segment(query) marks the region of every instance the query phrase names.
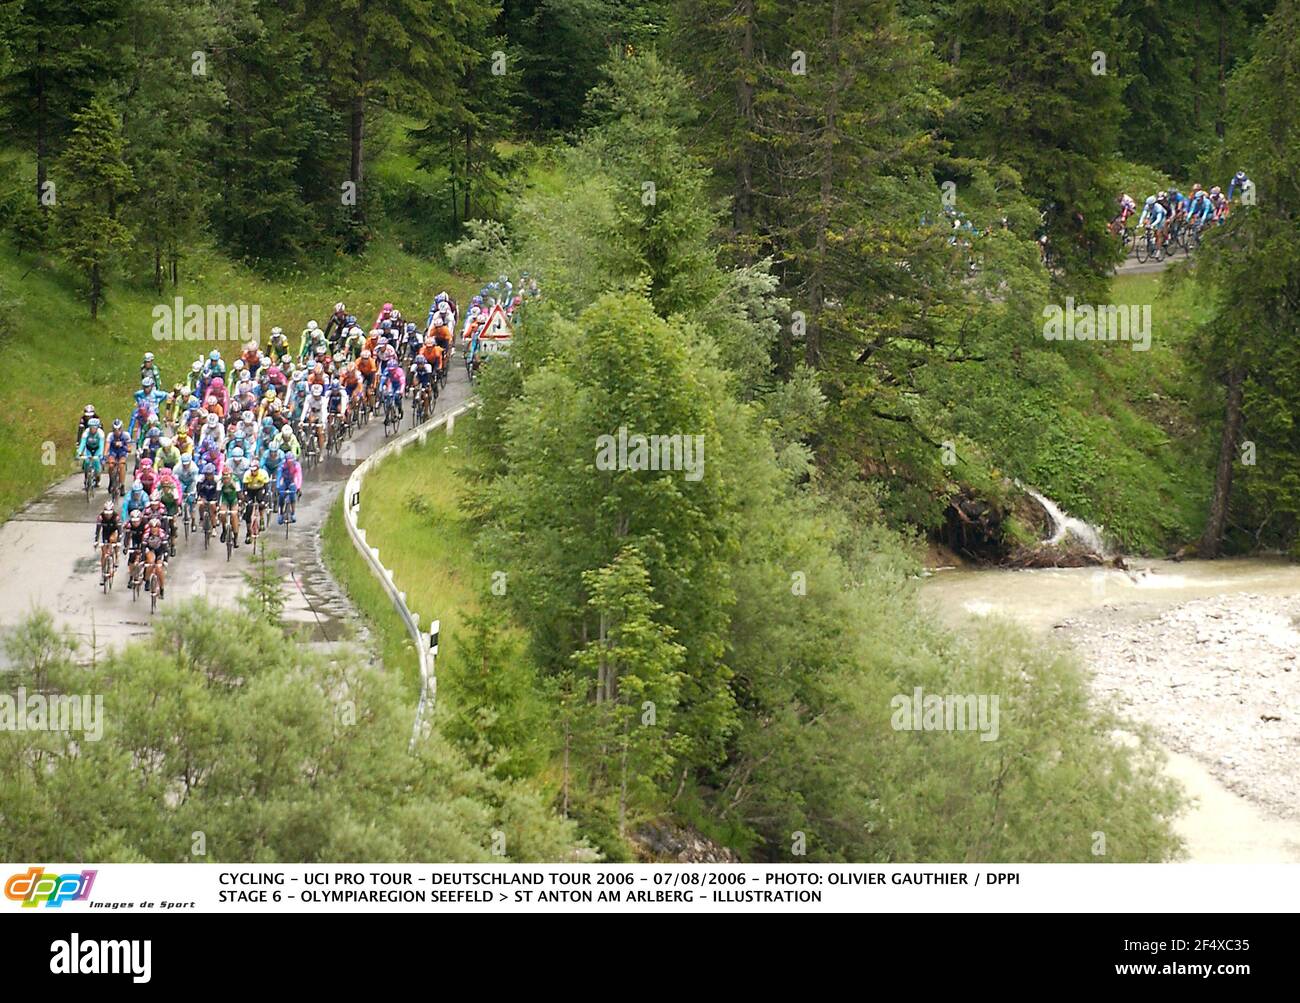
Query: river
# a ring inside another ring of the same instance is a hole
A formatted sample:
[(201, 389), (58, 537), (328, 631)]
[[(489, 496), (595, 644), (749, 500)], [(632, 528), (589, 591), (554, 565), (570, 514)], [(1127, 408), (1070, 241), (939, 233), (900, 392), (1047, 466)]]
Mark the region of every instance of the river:
[(957, 568), (935, 570), (922, 585), (921, 596), (949, 626), (958, 627), (969, 617), (1002, 616), (1072, 646), (1093, 671), (1093, 689), (1100, 699), (1113, 700), (1124, 715), (1152, 726), (1169, 756), (1168, 772), (1195, 801), (1176, 824), (1191, 862), (1300, 862), (1300, 674), (1295, 657), (1300, 649), (1300, 565), (1276, 557), (1200, 562), (1133, 559), (1129, 571), (1107, 568), (1014, 570)]

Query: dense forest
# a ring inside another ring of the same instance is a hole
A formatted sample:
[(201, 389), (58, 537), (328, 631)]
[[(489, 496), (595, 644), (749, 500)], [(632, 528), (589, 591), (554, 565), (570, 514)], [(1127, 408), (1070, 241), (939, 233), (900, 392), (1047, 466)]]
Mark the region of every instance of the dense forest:
[[(366, 745), (378, 772), (409, 788), (399, 816), (357, 769), (331, 762), (352, 811), (336, 828), (276, 777), (267, 804), (320, 825), (320, 833), (231, 822), (234, 845), (283, 859), (367, 859), (367, 819), (385, 817), (373, 859), (473, 858), (504, 817), (528, 820), (518, 859), (631, 855), (637, 827), (667, 817), (752, 860), (1096, 860), (1091, 836), (1106, 831), (1110, 860), (1163, 860), (1177, 850), (1168, 822), (1179, 805), (1146, 743), (1115, 744), (1116, 719), (1092, 700), (1077, 664), (1004, 624), (954, 635), (935, 624), (914, 593), (926, 545), (1005, 563), (1031, 552), (1041, 529), (1021, 487), (1031, 484), (1099, 524), (1128, 552), (1300, 552), (1300, 134), (1300, 5), (1293, 0), (805, 0), (514, 0), (261, 2), (257, 0), (6, 0), (0, 4), (0, 193), (7, 255), (65, 277), (88, 339), (125, 288), (171, 296), (213, 254), (270, 284), (321, 266), (363, 269), (385, 241), (466, 276), (535, 275), (544, 295), (525, 309), (508, 364), (485, 367), (458, 509), (474, 525), (477, 559), (511, 584), (503, 595), (484, 588), (448, 672), (431, 760), (461, 808), (447, 813), (396, 750)], [(1116, 302), (1120, 248), (1108, 229), (1120, 193), (1221, 183), (1245, 168), (1260, 195), (1159, 286), (1156, 350), (1146, 355), (1043, 338), (1045, 305)], [(891, 696), (916, 689), (1002, 695), (1001, 740), (891, 727)], [(705, 460), (699, 479), (599, 469), (592, 444), (622, 428), (698, 436)], [(193, 629), (205, 643), (167, 671), (253, 657), (219, 648), (220, 614), (192, 611), (167, 630)], [(166, 840), (142, 821), (140, 836), (86, 831), (100, 858), (167, 859)], [(68, 789), (12, 778), (0, 801), (39, 787), (32, 828), (3, 852), (28, 857)], [(295, 664), (265, 667), (268, 688), (282, 674), (306, 743), (331, 741)], [(202, 699), (217, 730), (275, 713), (275, 701), (221, 694), (209, 678)], [(34, 623), (10, 657), (77, 673), (47, 624)], [(16, 270), (0, 270), (0, 342), (12, 338)], [(400, 697), (370, 676), (378, 730)], [(132, 675), (151, 658), (136, 649), (118, 656)], [(116, 770), (131, 753), (127, 743), (102, 753)], [(213, 790), (192, 811), (223, 811)]]

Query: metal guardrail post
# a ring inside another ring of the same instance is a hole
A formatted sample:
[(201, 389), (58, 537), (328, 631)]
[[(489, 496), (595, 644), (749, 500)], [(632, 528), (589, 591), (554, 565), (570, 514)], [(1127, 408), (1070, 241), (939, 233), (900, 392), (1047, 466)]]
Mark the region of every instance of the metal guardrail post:
[(421, 680), (421, 693), (413, 726), (409, 748), (413, 750), (436, 692), (433, 655), (437, 649), (427, 650), (417, 617), (406, 605), (404, 592), (398, 591), (392, 573), (379, 559), (378, 550), (368, 545), (364, 533), (357, 524), (361, 501), (361, 488), (366, 472), (391, 453), (399, 453), (404, 446), (418, 439), (423, 443), (429, 432), (443, 425), (454, 427), (454, 417), (478, 405), (475, 400), (460, 405), (443, 415), (402, 434), (368, 456), (351, 474), (345, 488), (344, 520), (353, 545), (378, 580), (403, 621), (414, 643)]

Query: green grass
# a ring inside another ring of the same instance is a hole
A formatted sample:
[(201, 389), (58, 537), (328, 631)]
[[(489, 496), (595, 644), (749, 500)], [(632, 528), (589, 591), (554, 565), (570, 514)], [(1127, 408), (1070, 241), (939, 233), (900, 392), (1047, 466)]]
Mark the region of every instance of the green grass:
[[(387, 300), (422, 320), (435, 292), (445, 288), (460, 298), (470, 291), (471, 283), (400, 249), (394, 240), (379, 240), (362, 259), (338, 256), (321, 267), (271, 279), (239, 266), (213, 250), (198, 250), (183, 264), (180, 287), (158, 294), (149, 286), (117, 283), (98, 319), (92, 322), (71, 275), (57, 262), (17, 254), (7, 240), (0, 240), (0, 289), (7, 300), (0, 341), (7, 357), (21, 362), (3, 381), (0, 401), (0, 518), (6, 518), (45, 486), (73, 471), (73, 435), (83, 405), (94, 402), (102, 418), (128, 420), (142, 354), (154, 351), (167, 385), (184, 377), (196, 356), (216, 346), (229, 361), (238, 342), (159, 341), (153, 335), (153, 308), (181, 295), (186, 303), (258, 305), (262, 340), (276, 324), (290, 334), (296, 350), (298, 335), (310, 318), (323, 324), (335, 302), (341, 300), (367, 325)], [(42, 443), (53, 443), (53, 465)]]
[(448, 439), (441, 430), (434, 430), (424, 447), (412, 446), (367, 472), (363, 492), (369, 503), (363, 502), (359, 522), (370, 544), (378, 548), (383, 564), (391, 570), (398, 588), (406, 592), (408, 608), (419, 615), (421, 625), (426, 628), (435, 619), (442, 620), (438, 673), (458, 661), (466, 616), (477, 609), (479, 594), (490, 582), (492, 572), (475, 558), (473, 528), (460, 514), (462, 503), (459, 473), (463, 462), (459, 449), (465, 440), (464, 432)]
[(985, 446), (991, 463), (1018, 476), (1075, 515), (1104, 526), (1128, 553), (1160, 553), (1180, 546), (1200, 533), (1212, 474), (1214, 443), (1195, 418), (1202, 389), (1189, 361), (1187, 342), (1207, 312), (1203, 293), (1190, 283), (1167, 287), (1161, 274), (1116, 276), (1109, 301), (1118, 305), (1152, 305), (1152, 341), (1149, 351), (1134, 351), (1130, 344), (1057, 342), (1049, 349), (1025, 353), (1024, 370), (1011, 384), (993, 382), (954, 409), (970, 435)]

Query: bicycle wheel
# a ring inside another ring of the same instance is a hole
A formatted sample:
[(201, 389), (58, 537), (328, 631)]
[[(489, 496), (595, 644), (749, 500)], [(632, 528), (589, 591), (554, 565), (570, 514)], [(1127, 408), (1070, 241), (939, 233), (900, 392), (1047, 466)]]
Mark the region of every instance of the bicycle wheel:
[(1152, 248), (1152, 242), (1150, 237), (1145, 235), (1137, 240), (1135, 250), (1135, 255), (1139, 264), (1144, 263), (1149, 259)]

